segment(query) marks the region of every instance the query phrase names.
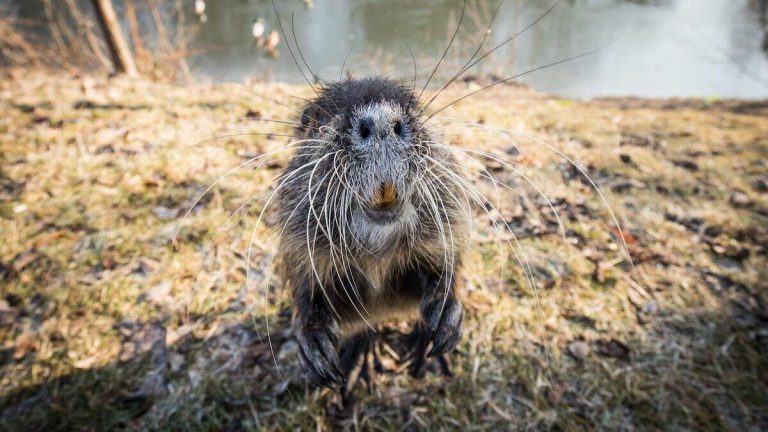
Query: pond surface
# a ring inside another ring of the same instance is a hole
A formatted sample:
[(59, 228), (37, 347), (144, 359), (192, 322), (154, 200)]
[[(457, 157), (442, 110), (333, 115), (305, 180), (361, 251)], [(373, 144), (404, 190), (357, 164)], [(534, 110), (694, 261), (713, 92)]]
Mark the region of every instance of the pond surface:
[[(519, 79), (539, 90), (569, 97), (588, 97), (610, 95), (631, 95), (655, 97), (682, 96), (758, 98), (768, 97), (768, 56), (759, 49), (763, 35), (758, 13), (749, 7), (747, 0), (677, 0), (641, 2), (614, 0), (574, 0), (560, 2), (551, 12), (518, 37), (468, 72), (511, 76), (610, 44), (607, 48), (586, 57), (528, 74)], [(448, 43), (460, 15), (462, 4), (460, 0), (420, 2), (397, 0), (384, 1), (318, 0), (308, 9), (303, 1), (278, 1), (278, 10), (287, 34), (292, 38), (290, 23), (293, 12), (297, 40), (304, 56), (314, 72), (323, 79), (339, 78), (341, 64), (351, 48), (351, 54), (346, 66), (356, 77), (381, 72), (408, 79), (413, 76), (413, 60), (406, 44), (415, 52), (420, 80), (424, 80)], [(271, 79), (298, 82), (304, 81), (282, 40), (279, 59), (271, 59), (258, 49), (250, 32), (254, 17), (263, 18), (269, 30), (278, 26), (269, 1), (209, 0), (206, 21), (197, 36), (196, 43), (208, 47), (206, 54), (194, 60), (196, 71), (217, 80), (238, 80), (267, 73)], [(496, 7), (501, 6), (482, 53), (529, 25), (548, 10), (554, 2), (545, 0), (508, 0), (504, 2), (471, 3), (454, 47), (447, 57), (437, 81), (442, 82), (464, 64), (476, 47)]]
[[(768, 55), (760, 49), (765, 27), (755, 6), (765, 0), (561, 0), (532, 0), (480, 1), (470, 0), (462, 26), (433, 83), (443, 83), (466, 62), (478, 45), (496, 8), (498, 12), (481, 54), (535, 22), (532, 27), (479, 63), (467, 73), (508, 77), (602, 47), (606, 47), (583, 58), (536, 71), (518, 79), (539, 90), (568, 97), (589, 97), (613, 95), (768, 98)], [(384, 74), (410, 80), (414, 74), (414, 53), (418, 79), (424, 82), (447, 45), (461, 15), (463, 0), (410, 1), (402, 0), (316, 0), (309, 6), (303, 0), (278, 0), (276, 5), (288, 36), (292, 39), (291, 22), (293, 16), (296, 39), (311, 70), (322, 79), (338, 79), (344, 58), (350, 53), (345, 70), (356, 76)], [(194, 36), (193, 45), (204, 52), (190, 61), (196, 75), (216, 81), (243, 81), (246, 77), (304, 83), (283, 39), (278, 45), (279, 55), (274, 59), (258, 46), (251, 33), (254, 19), (263, 18), (268, 32), (279, 28), (270, 0), (206, 0), (206, 19)], [(185, 0), (193, 20), (192, 0)], [(557, 6), (547, 15), (539, 19), (555, 2)], [(119, 10), (122, 1), (114, 0)]]

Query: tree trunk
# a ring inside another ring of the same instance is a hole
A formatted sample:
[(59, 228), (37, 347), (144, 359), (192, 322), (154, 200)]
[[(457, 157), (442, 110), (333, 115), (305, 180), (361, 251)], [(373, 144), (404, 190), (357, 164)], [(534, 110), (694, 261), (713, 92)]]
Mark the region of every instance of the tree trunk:
[(111, 0), (92, 0), (100, 24), (112, 57), (116, 72), (125, 73), (130, 76), (137, 76), (137, 70), (134, 59), (129, 46), (121, 31), (119, 22), (113, 7)]

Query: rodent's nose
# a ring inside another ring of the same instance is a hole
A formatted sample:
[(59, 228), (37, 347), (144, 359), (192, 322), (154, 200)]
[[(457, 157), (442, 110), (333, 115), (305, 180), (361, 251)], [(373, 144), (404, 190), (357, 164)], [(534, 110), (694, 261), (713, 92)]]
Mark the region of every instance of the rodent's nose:
[(394, 133), (402, 137), (402, 123), (398, 119), (392, 127), (386, 124), (377, 124), (373, 117), (367, 116), (359, 119), (358, 130), (360, 136), (364, 141), (370, 137), (377, 137), (380, 139), (385, 139), (390, 133)]
[(360, 135), (362, 139), (367, 139), (368, 137), (376, 134), (376, 126), (374, 120), (370, 117), (364, 117), (359, 120), (358, 130)]
[(371, 207), (376, 210), (388, 210), (394, 208), (397, 202), (397, 191), (395, 185), (391, 182), (383, 182), (379, 184), (374, 192), (371, 202)]

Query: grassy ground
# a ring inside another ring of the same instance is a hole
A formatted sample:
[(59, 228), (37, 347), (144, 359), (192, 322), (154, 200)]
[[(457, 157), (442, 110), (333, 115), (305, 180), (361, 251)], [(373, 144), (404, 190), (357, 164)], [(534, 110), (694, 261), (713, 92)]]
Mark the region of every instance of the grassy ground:
[[(512, 190), (477, 181), (494, 206), (476, 213), (475, 243), (463, 273), (461, 293), (468, 311), (464, 338), (452, 360), (455, 378), (431, 374), (419, 382), (397, 371), (397, 335), (388, 333), (382, 355), (388, 371), (378, 376), (373, 393), (360, 389), (357, 408), (343, 420), (335, 416), (330, 392), (307, 389), (298, 377), (294, 345), (289, 338), (286, 296), (270, 269), (276, 231), (269, 211), (263, 224), (256, 224), (264, 199), (247, 200), (268, 186), (290, 153), (282, 151), (265, 163), (247, 159), (282, 147), (291, 127), (257, 119), (294, 119), (295, 112), (262, 96), (297, 106), (308, 89), (281, 85), (175, 87), (159, 84), (13, 72), (0, 81), (0, 399), (0, 430), (220, 429), (322, 429), (340, 425), (375, 430), (617, 429), (764, 430), (768, 427), (768, 193), (768, 104), (729, 101), (612, 99), (581, 102), (544, 96), (521, 87), (505, 86), (446, 110), (438, 123), (451, 145), (490, 152), (512, 162), (509, 167), (489, 159), (464, 160), (473, 173), (488, 172)], [(591, 176), (620, 220), (635, 269), (623, 257), (623, 244), (604, 203), (585, 177), (546, 145), (562, 150)], [(509, 231), (493, 229), (505, 223), (516, 236), (538, 286), (533, 291), (508, 246)], [(281, 376), (277, 373), (265, 338), (267, 315)], [(448, 102), (477, 84), (463, 83), (440, 98)], [(544, 195), (548, 197), (563, 223), (564, 238)], [(246, 262), (253, 231), (253, 252)]]

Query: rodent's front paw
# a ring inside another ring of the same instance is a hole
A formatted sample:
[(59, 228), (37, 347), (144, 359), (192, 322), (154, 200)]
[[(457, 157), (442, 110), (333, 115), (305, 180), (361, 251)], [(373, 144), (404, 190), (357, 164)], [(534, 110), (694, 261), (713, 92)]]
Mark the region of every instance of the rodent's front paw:
[(452, 351), (457, 345), (461, 338), (464, 313), (462, 304), (453, 297), (446, 298), (437, 298), (426, 304), (422, 309), (422, 313), (426, 324), (429, 337), (432, 343), (432, 348), (427, 354), (428, 357), (434, 357)]
[(323, 327), (319, 328), (307, 328), (297, 331), (297, 340), (299, 347), (299, 359), (304, 375), (312, 385), (320, 387), (336, 388), (343, 383), (344, 379), (343, 375), (339, 368), (339, 360), (335, 345), (336, 338), (331, 328)]

